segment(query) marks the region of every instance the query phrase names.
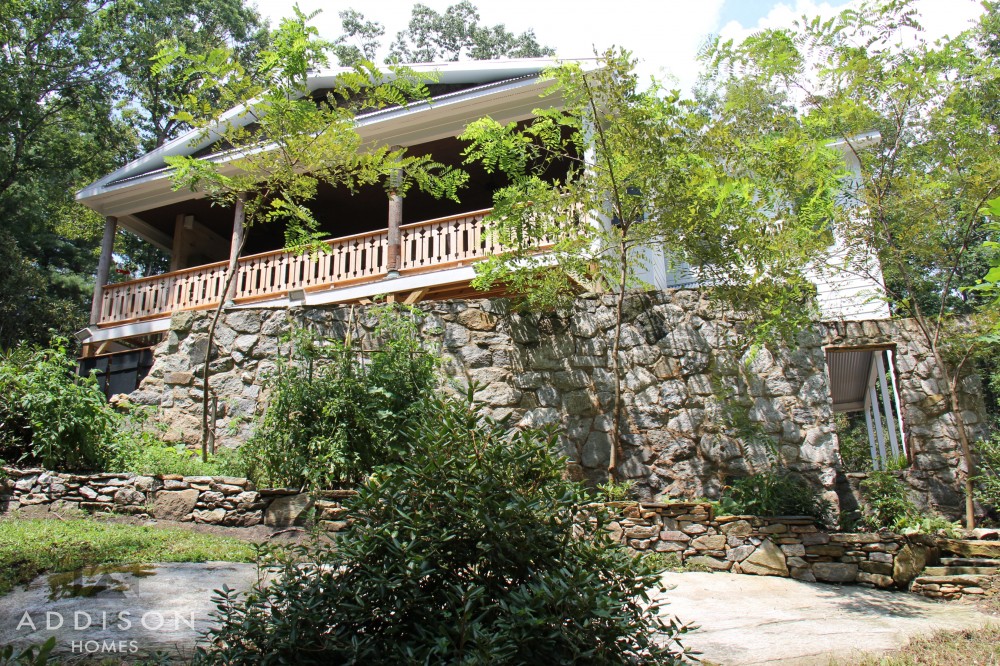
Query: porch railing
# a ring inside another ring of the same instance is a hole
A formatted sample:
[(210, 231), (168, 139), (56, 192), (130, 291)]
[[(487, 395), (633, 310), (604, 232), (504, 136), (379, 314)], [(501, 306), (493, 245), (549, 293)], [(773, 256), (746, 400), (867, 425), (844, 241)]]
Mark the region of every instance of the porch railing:
[[(308, 253), (280, 250), (240, 258), (236, 281), (236, 302), (246, 302), (281, 296), (291, 290), (309, 290), (344, 286), (378, 280), (388, 273), (388, 230), (376, 231), (325, 241), (328, 250)], [(106, 286), (103, 291), (100, 324), (111, 324), (160, 317), (177, 310), (206, 308), (217, 304), (224, 295), (227, 261)], [(483, 218), (491, 211), (488, 209), (401, 226), (401, 274), (412, 273), (463, 265), (500, 252), (500, 247), (483, 231)]]

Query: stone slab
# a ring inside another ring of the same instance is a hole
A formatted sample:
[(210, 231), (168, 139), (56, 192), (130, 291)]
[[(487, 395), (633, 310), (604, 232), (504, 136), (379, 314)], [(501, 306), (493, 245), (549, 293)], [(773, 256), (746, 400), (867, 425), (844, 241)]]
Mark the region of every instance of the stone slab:
[(783, 578), (716, 573), (666, 573), (662, 579), (669, 589), (663, 595), (668, 601), (663, 613), (700, 627), (684, 637), (685, 645), (701, 652), (700, 658), (707, 663), (741, 666), (772, 664), (829, 666), (831, 659), (841, 659), (844, 664), (858, 663), (859, 652), (881, 652), (902, 647), (912, 638), (943, 630), (960, 630), (982, 626), (996, 620), (967, 605), (938, 603), (912, 594), (870, 589), (855, 586), (839, 587)]

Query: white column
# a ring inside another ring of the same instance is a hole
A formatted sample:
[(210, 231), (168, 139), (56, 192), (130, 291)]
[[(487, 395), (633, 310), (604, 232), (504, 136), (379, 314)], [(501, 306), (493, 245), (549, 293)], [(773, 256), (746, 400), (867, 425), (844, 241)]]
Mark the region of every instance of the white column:
[(877, 471), (881, 469), (880, 461), (877, 452), (874, 435), (870, 404), (869, 398), (866, 393), (864, 413), (865, 412), (867, 431), (870, 447), (870, 451), (873, 467)]
[(900, 451), (896, 433), (896, 421), (891, 406), (890, 395), (888, 389), (882, 351), (877, 351), (875, 357), (881, 390), (882, 394), (883, 406), (886, 417), (886, 421), (890, 445), (892, 453), (894, 459), (898, 459), (900, 455)]
[(112, 259), (114, 240), (117, 228), (117, 218), (113, 216), (106, 216), (100, 255), (97, 271), (90, 318), (90, 324), (99, 324), (102, 306), (104, 288), (108, 281)]

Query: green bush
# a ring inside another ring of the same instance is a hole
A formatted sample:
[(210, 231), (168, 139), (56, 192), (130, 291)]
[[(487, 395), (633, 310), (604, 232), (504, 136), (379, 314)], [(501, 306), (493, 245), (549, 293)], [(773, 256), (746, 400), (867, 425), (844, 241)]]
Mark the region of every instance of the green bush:
[(979, 474), (975, 477), (976, 489), (976, 498), (982, 503), (991, 507), (996, 511), (1000, 513), (1000, 434), (994, 434), (990, 439), (981, 441), (976, 444), (976, 451), (979, 457)]
[(819, 493), (803, 480), (782, 469), (775, 464), (770, 470), (749, 476), (736, 479), (724, 489), (719, 504), (723, 514), (736, 515), (755, 515), (764, 516), (797, 515), (811, 516), (820, 519), (826, 518), (830, 510), (830, 504), (822, 499)]
[(16, 464), (38, 464), (50, 469), (75, 470), (100, 470), (109, 456), (108, 442), (115, 425), (114, 413), (107, 405), (94, 377), (78, 377), (75, 372), (75, 362), (67, 353), (64, 340), (56, 339), (51, 348), (39, 349), (22, 348), (0, 355), (0, 456)]
[(400, 306), (388, 305), (370, 309), (377, 321), (373, 336), (379, 348), (365, 351), (354, 341), (319, 340), (302, 331), (293, 340), (296, 362), (281, 365), (270, 382), (270, 399), (265, 415), (241, 451), (244, 473), (260, 486), (328, 488), (340, 483), (358, 481), (378, 465), (396, 460), (400, 446), (400, 433), (419, 413), (418, 401), (432, 392), (436, 384), (436, 358), (421, 344), (414, 315)]
[[(291, 663), (302, 664), (464, 664), (675, 663), (679, 653), (675, 639), (684, 629), (660, 617), (646, 594), (659, 584), (658, 568), (613, 542), (604, 527), (605, 516), (581, 531), (573, 519), (588, 498), (582, 487), (563, 478), (565, 461), (555, 457), (556, 435), (537, 431), (519, 431), (480, 415), (469, 402), (436, 398), (419, 405), (424, 418), (406, 428), (407, 455), (371, 475), (349, 507), (357, 522), (333, 547), (300, 554), (282, 561), (271, 584), (254, 588), (244, 601), (225, 591), (219, 602), (219, 626), (208, 635), (213, 648), (200, 654), (203, 662), (225, 664)], [(302, 566), (303, 556), (316, 565)]]
[(959, 528), (958, 524), (937, 515), (921, 513), (908, 498), (906, 487), (898, 477), (890, 471), (877, 471), (869, 473), (866, 479), (860, 483), (864, 507), (860, 521), (861, 526), (874, 531), (882, 529), (886, 529), (906, 534), (915, 533), (929, 533), (941, 530), (954, 534)]
[(115, 414), (116, 426), (112, 434), (108, 461), (105, 466), (108, 471), (152, 475), (179, 474), (185, 476), (241, 476), (242, 466), (237, 450), (223, 449), (203, 463), (200, 453), (190, 450), (182, 443), (168, 443), (161, 439), (166, 426), (155, 426), (149, 422), (149, 408), (133, 407), (125, 414)]

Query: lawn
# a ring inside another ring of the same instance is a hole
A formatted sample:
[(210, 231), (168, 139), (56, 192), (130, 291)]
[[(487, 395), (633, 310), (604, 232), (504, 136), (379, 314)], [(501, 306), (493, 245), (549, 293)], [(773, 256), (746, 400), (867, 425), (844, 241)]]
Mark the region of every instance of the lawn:
[(0, 521), (0, 595), (9, 592), (15, 585), (27, 583), (42, 573), (67, 572), (91, 565), (167, 562), (194, 562), (217, 561), (254, 562), (254, 551), (251, 545), (237, 539), (193, 532), (178, 528), (157, 528), (101, 521), (90, 518), (75, 518), (62, 521), (47, 519), (20, 519), (12, 517)]
[(857, 663), (861, 666), (929, 666), (954, 665), (971, 666), (981, 665), (997, 666), (1000, 662), (1000, 625), (993, 625), (984, 628), (957, 632), (940, 632), (933, 635), (914, 640), (904, 648), (882, 656), (870, 656)]

